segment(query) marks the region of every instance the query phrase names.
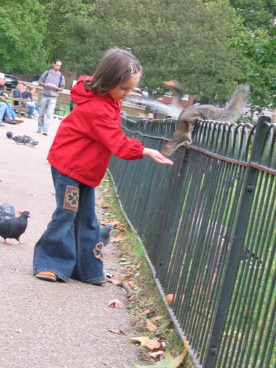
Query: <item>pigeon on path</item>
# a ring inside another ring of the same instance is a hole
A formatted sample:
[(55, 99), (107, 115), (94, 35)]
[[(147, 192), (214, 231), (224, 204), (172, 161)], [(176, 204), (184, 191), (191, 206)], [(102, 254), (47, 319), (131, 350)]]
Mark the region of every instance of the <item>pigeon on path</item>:
[(11, 244), (6, 241), (7, 237), (9, 239), (15, 239), (20, 243), (18, 244), (22, 244), (22, 243), (19, 238), (25, 231), (27, 227), (28, 220), (27, 220), (30, 216), (30, 212), (28, 211), (24, 211), (20, 216), (11, 218), (0, 222), (0, 236), (4, 239), (6, 244)]
[(107, 224), (107, 225), (100, 228), (100, 241), (104, 244), (102, 245), (107, 246), (109, 244), (111, 236), (111, 231), (114, 227), (115, 226), (111, 224)]

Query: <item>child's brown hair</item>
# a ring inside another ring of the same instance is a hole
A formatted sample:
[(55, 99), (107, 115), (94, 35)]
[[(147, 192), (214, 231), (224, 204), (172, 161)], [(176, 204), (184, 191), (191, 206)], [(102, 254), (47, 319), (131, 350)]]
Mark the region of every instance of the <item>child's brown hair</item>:
[(110, 90), (114, 88), (121, 82), (129, 79), (132, 74), (141, 73), (142, 69), (141, 65), (131, 53), (125, 50), (114, 48), (107, 51), (102, 58), (98, 67), (91, 82), (85, 81), (84, 82), (86, 89), (90, 90), (98, 94), (103, 95), (107, 93)]

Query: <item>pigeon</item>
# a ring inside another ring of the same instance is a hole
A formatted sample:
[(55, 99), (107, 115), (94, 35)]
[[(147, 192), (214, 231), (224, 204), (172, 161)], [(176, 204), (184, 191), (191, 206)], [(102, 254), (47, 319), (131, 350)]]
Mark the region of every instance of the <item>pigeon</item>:
[(25, 135), (21, 136), (19, 135), (13, 136), (13, 133), (10, 131), (9, 130), (6, 134), (6, 135), (8, 138), (13, 140), (17, 143), (28, 144), (34, 146), (38, 144), (38, 142), (39, 141), (35, 140), (29, 136)]
[(100, 241), (104, 244), (102, 245), (107, 246), (109, 244), (111, 236), (111, 231), (114, 227), (115, 226), (111, 224), (107, 224), (107, 225), (100, 228)]
[(0, 204), (0, 221), (2, 221), (15, 217), (15, 208), (11, 205), (7, 203), (2, 203), (4, 204)]
[(11, 218), (0, 222), (0, 236), (4, 239), (6, 244), (11, 244), (6, 241), (7, 238), (12, 239), (16, 239), (19, 243), (20, 244), (24, 244), (19, 240), (20, 236), (24, 233), (27, 227), (27, 220), (29, 216), (30, 218), (30, 212), (28, 211), (24, 211), (20, 216)]

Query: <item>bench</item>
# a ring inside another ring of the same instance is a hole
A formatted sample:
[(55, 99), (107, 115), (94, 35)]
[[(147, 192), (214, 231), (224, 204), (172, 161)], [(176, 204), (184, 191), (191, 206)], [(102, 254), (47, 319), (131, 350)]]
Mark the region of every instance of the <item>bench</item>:
[(13, 110), (17, 113), (18, 117), (24, 116), (25, 118), (27, 115), (27, 108), (28, 110), (27, 104), (23, 105), (24, 99), (20, 98), (16, 98), (12, 97), (10, 99)]
[(62, 115), (65, 116), (66, 112), (66, 107), (62, 104), (57, 102), (54, 112), (54, 114), (58, 115)]

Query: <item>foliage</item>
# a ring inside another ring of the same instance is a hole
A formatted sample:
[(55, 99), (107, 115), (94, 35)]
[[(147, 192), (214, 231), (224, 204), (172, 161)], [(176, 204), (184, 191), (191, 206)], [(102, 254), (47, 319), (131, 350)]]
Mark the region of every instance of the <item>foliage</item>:
[(230, 4), (237, 9), (237, 14), (240, 15), (241, 21), (245, 28), (238, 36), (233, 38), (232, 43), (232, 47), (239, 51), (243, 59), (242, 67), (244, 78), (249, 82), (251, 89), (250, 99), (252, 112), (257, 111), (259, 112), (266, 108), (275, 109), (275, 86), (276, 88), (275, 75), (276, 70), (274, 61), (275, 55), (275, 39), (273, 39), (273, 33), (275, 33), (275, 27), (274, 23), (275, 15), (275, 10), (273, 13), (273, 0), (230, 0)]
[(244, 26), (249, 29), (254, 31), (257, 29), (262, 29), (266, 30), (271, 36), (273, 32), (273, 25), (275, 17), (275, 0), (230, 0), (230, 5), (237, 9), (237, 12), (243, 20)]
[(275, 40), (256, 38), (249, 41), (242, 42), (239, 40), (232, 44), (242, 52), (242, 56), (249, 61), (244, 63), (244, 73), (250, 82), (251, 88), (251, 94), (252, 112), (255, 111), (261, 112), (261, 110), (268, 107), (272, 109), (276, 109), (275, 93), (276, 85), (276, 81), (275, 77), (276, 73), (276, 69), (274, 60), (275, 56)]
[(43, 15), (43, 6), (36, 0), (23, 0), (25, 1), (15, 0), (11, 1), (7, 0), (1, 0), (0, 15), (1, 20), (0, 25), (1, 44), (0, 53), (0, 65), (2, 70), (6, 72), (17, 72), (34, 74), (44, 68), (47, 54), (43, 44), (46, 21)]
[(48, 0), (46, 5), (49, 22), (47, 41), (54, 57), (59, 56), (58, 52), (62, 53), (62, 60), (66, 60), (66, 66), (79, 73), (92, 74), (104, 52), (110, 47), (129, 48), (141, 62), (143, 67), (143, 78), (140, 85), (152, 94), (161, 94), (164, 90), (163, 80), (178, 79), (184, 84), (187, 93), (191, 93), (209, 97), (218, 94), (223, 101), (229, 98), (240, 76), (239, 56), (236, 50), (229, 48), (230, 38), (234, 31), (235, 15), (233, 11), (224, 0), (218, 0), (216, 4), (208, 3), (204, 4), (201, 0), (185, 1), (185, 8), (182, 1), (143, 0), (139, 1), (127, 0), (117, 0), (116, 5), (107, 0), (99, 2), (90, 2), (83, 0), (58, 0), (54, 1)]
[(85, 61), (87, 52), (86, 47), (86, 40), (90, 38), (90, 34), (86, 27), (86, 23), (93, 22), (93, 1), (85, 0), (39, 0), (41, 4), (44, 4), (45, 10), (45, 16), (47, 20), (47, 29), (45, 33), (45, 46), (49, 52), (49, 62), (57, 58), (61, 59), (66, 68), (78, 72), (82, 65)]
[(115, 47), (130, 49), (143, 65), (143, 77), (139, 85), (157, 98), (166, 90), (163, 80), (174, 79), (179, 80), (184, 86), (186, 93), (196, 95), (203, 102), (209, 102), (222, 105), (228, 100), (237, 84), (248, 83), (251, 87), (251, 102), (259, 109), (271, 105), (274, 84), (272, 80), (273, 64), (264, 59), (269, 58), (274, 48), (272, 40), (273, 32), (273, 0), (186, 0), (184, 5), (182, 0), (116, 0), (116, 7), (110, 0), (27, 0), (23, 2), (2, 0), (0, 11), (1, 18), (0, 31), (1, 37), (0, 66), (4, 71), (40, 74), (45, 68), (45, 62), (51, 62), (56, 58), (62, 59), (64, 68), (77, 74), (93, 74), (103, 54), (108, 48)]

